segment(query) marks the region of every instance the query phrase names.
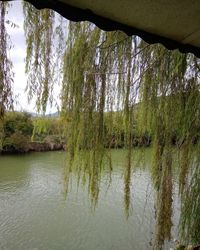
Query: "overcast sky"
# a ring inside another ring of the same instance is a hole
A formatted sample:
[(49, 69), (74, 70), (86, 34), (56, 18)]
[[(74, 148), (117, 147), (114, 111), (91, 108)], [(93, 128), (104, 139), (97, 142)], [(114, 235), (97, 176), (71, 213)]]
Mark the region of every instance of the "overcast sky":
[[(24, 64), (26, 53), (26, 48), (24, 32), (23, 25), (24, 20), (23, 15), (22, 5), (21, 1), (13, 1), (8, 13), (7, 18), (7, 20), (9, 20), (16, 24), (19, 27), (13, 28), (12, 29), (11, 25), (7, 25), (7, 29), (8, 33), (10, 36), (13, 47), (10, 52), (10, 57), (13, 63), (14, 81), (14, 85), (13, 87), (14, 91), (14, 95), (18, 97), (16, 99), (18, 103), (19, 104), (15, 104), (15, 109), (20, 110), (25, 110), (31, 112), (35, 112), (35, 102), (34, 100), (30, 103), (27, 102), (27, 94), (25, 93), (26, 83), (27, 78), (25, 74), (25, 62)], [(51, 109), (49, 105), (48, 105), (47, 109), (47, 113), (52, 112), (50, 113), (57, 111), (56, 107), (52, 107)], [(55, 96), (57, 97), (59, 92), (59, 88), (60, 87), (56, 86), (55, 91)]]

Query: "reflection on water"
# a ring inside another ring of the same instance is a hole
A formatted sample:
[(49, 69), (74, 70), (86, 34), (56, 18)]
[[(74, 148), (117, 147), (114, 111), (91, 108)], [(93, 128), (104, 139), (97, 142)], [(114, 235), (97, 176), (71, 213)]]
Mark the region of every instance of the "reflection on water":
[[(155, 194), (150, 176), (149, 165), (151, 161), (150, 154), (147, 149), (144, 157), (147, 158), (147, 166), (142, 160), (138, 161), (138, 152), (134, 155), (132, 164), (128, 164), (124, 166), (126, 154), (123, 150), (113, 150), (111, 154), (112, 156), (112, 173), (106, 168), (101, 170), (101, 175), (94, 178), (89, 174), (89, 180), (86, 178), (87, 174), (84, 174), (77, 180), (77, 173), (70, 172), (70, 178), (66, 174), (65, 152), (36, 153), (28, 155), (18, 156), (0, 156), (0, 249), (78, 249), (126, 249), (150, 249), (153, 237), (155, 222), (155, 217), (154, 200)], [(174, 203), (175, 211), (173, 221), (175, 226), (173, 227), (172, 236), (176, 236), (176, 229), (178, 214), (178, 204), (176, 198)], [(68, 191), (66, 199), (63, 184), (66, 184), (66, 178), (68, 178)], [(91, 202), (91, 198), (96, 196), (97, 200), (95, 210)], [(89, 192), (88, 197), (88, 182), (91, 182), (92, 192), (98, 191), (98, 194)]]

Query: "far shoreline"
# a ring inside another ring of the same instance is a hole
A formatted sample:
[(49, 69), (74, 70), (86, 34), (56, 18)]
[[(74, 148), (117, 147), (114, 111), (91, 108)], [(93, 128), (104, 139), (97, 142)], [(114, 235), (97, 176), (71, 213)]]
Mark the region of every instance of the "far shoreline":
[(10, 155), (25, 154), (33, 152), (43, 152), (60, 151), (65, 151), (66, 149), (66, 144), (60, 143), (56, 143), (38, 142), (31, 142), (23, 148), (18, 148), (10, 147), (5, 149), (5, 147), (0, 153), (0, 155)]

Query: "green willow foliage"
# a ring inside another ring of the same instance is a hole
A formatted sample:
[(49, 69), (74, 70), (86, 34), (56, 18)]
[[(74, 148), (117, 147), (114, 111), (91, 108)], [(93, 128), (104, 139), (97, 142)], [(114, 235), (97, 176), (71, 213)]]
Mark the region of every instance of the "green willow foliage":
[[(62, 92), (62, 106), (63, 112), (70, 121), (67, 137), (69, 154), (72, 160), (82, 152), (88, 156), (83, 159), (83, 164), (77, 164), (79, 171), (87, 169), (89, 177), (89, 189), (95, 204), (98, 197), (101, 167), (103, 166), (102, 162), (105, 160), (110, 162), (110, 157), (108, 153), (104, 152), (105, 145), (109, 140), (111, 142), (112, 138), (108, 138), (109, 134), (106, 130), (105, 123), (105, 115), (112, 124), (115, 111), (115, 118), (124, 114), (116, 112), (118, 110), (122, 110), (123, 105), (126, 105), (125, 116), (123, 120), (125, 131), (126, 141), (126, 146), (131, 145), (132, 114), (131, 116), (133, 102), (129, 103), (131, 93), (130, 90), (130, 83), (133, 76), (132, 71), (135, 66), (132, 62), (131, 58), (133, 50), (132, 43), (132, 39), (121, 33), (117, 32), (112, 33), (104, 32), (97, 28), (93, 24), (86, 23), (70, 23), (66, 50), (64, 57), (64, 72)], [(120, 40), (120, 46), (117, 45)], [(84, 149), (88, 149), (87, 153)]]
[[(196, 244), (199, 242), (200, 236), (200, 232), (199, 228), (200, 222), (200, 205), (199, 207), (200, 197), (199, 199), (200, 187), (199, 183), (200, 181), (200, 173), (199, 160), (200, 159), (195, 159), (193, 163), (193, 168), (191, 171), (191, 179), (185, 192), (186, 192), (184, 196), (184, 202), (182, 203), (181, 214), (180, 232), (182, 237), (187, 244), (190, 243)], [(198, 150), (198, 158), (199, 158), (200, 153)]]
[[(132, 169), (131, 164), (132, 147), (136, 121), (138, 132), (142, 134), (150, 134), (154, 151), (154, 160), (152, 166), (152, 177), (156, 192), (156, 226), (153, 249), (162, 249), (165, 241), (171, 238), (173, 190), (173, 171), (175, 160), (174, 155), (178, 148), (179, 164), (179, 191), (182, 203), (182, 210), (180, 224), (182, 238), (187, 242), (199, 243), (200, 235), (199, 211), (200, 207), (200, 183), (199, 179), (200, 161), (192, 154), (199, 149), (200, 115), (200, 104), (199, 83), (200, 61), (191, 54), (186, 55), (175, 51), (169, 51), (160, 45), (148, 45), (137, 37), (129, 37), (120, 31), (110, 32), (104, 32), (89, 22), (79, 23), (69, 22), (65, 49), (62, 59), (62, 74), (63, 78), (61, 94), (63, 120), (66, 127), (67, 147), (71, 161), (66, 171), (66, 184), (68, 181), (73, 167), (77, 172), (78, 179), (88, 183), (89, 192), (94, 206), (97, 202), (100, 188), (101, 171), (105, 161), (109, 163), (109, 171), (113, 170), (108, 148), (123, 141), (128, 153), (125, 165), (124, 186), (124, 194), (125, 208), (128, 214), (130, 203), (130, 178)], [(50, 97), (54, 78), (53, 55), (54, 26), (56, 21), (54, 12), (49, 10), (36, 11), (33, 7), (24, 2), (25, 30), (27, 46), (26, 69), (28, 76), (28, 90), (30, 98), (35, 95), (37, 99), (37, 109), (45, 111), (47, 102)], [(61, 43), (64, 39), (61, 24), (59, 24), (58, 32), (58, 58), (63, 52)], [(121, 127), (119, 132), (116, 122), (120, 123)], [(7, 103), (3, 98), (1, 103)], [(5, 21), (1, 19), (1, 26)], [(192, 163), (195, 157), (195, 164)], [(1, 13), (3, 8), (1, 4)]]
[(3, 130), (3, 119), (4, 113), (6, 109), (12, 109), (13, 105), (12, 88), (13, 77), (12, 68), (12, 63), (9, 58), (8, 53), (9, 49), (11, 48), (9, 42), (9, 37), (6, 30), (6, 14), (8, 10), (9, 6), (9, 4), (5, 2), (0, 2), (0, 152), (2, 148)]
[[(191, 166), (192, 153), (194, 150), (194, 142), (199, 138), (199, 119), (200, 97), (199, 93), (198, 62), (194, 56), (181, 54), (176, 51), (168, 51), (160, 46), (153, 46), (147, 52), (147, 50), (141, 55), (143, 67), (148, 68), (145, 73), (140, 82), (141, 94), (141, 104), (142, 108), (141, 113), (141, 121), (145, 125), (144, 128), (149, 130), (153, 133), (154, 153), (154, 162), (152, 171), (155, 184), (157, 191), (157, 231), (154, 245), (156, 250), (163, 244), (165, 239), (169, 239), (172, 225), (171, 219), (172, 215), (172, 189), (173, 191), (172, 178), (173, 154), (171, 146), (173, 139), (180, 153), (179, 170), (179, 188), (183, 203), (186, 203), (189, 197), (189, 191), (185, 192), (188, 188), (189, 167)], [(199, 221), (194, 221), (193, 227), (199, 227)], [(185, 230), (187, 237), (192, 233), (190, 230)], [(200, 183), (196, 182), (196, 188), (198, 188)], [(153, 69), (149, 66), (153, 61)], [(198, 243), (199, 238), (196, 238), (196, 243)], [(197, 170), (200, 167), (198, 161)], [(199, 210), (200, 203), (197, 204)], [(188, 223), (191, 217), (188, 217)]]
[[(160, 47), (158, 45), (156, 49), (152, 48), (142, 53), (141, 58), (141, 65), (145, 72), (140, 81), (140, 95), (142, 105), (141, 116), (141, 128), (149, 130), (153, 132), (154, 154), (154, 162), (152, 172), (153, 178), (157, 192), (157, 231), (154, 244), (155, 249), (159, 249), (159, 246), (163, 244), (165, 239), (170, 239), (170, 235), (172, 223), (171, 221), (172, 209), (172, 163), (171, 140), (176, 124), (172, 123), (178, 121), (173, 118), (174, 111), (173, 94), (171, 91), (171, 77), (173, 73), (172, 69), (169, 68), (172, 64), (170, 57), (171, 53)], [(153, 58), (153, 67), (151, 67), (152, 60)]]
[[(88, 148), (91, 155), (86, 158), (86, 164), (82, 165), (83, 170), (87, 169), (90, 181), (89, 189), (94, 200), (98, 199), (100, 174), (101, 170), (103, 153), (105, 146), (105, 139), (112, 141), (112, 137), (108, 139), (109, 135), (106, 130), (105, 123), (106, 114), (111, 124), (117, 115), (122, 116), (122, 127), (124, 127), (125, 145), (128, 149), (128, 162), (125, 175), (125, 202), (127, 209), (129, 205), (130, 164), (134, 119), (139, 119), (139, 130), (143, 133), (147, 131), (151, 133), (154, 147), (154, 161), (152, 169), (152, 175), (157, 193), (156, 232), (154, 242), (154, 249), (161, 249), (166, 239), (170, 239), (172, 223), (173, 167), (173, 151), (172, 144), (175, 144), (180, 152), (179, 188), (183, 203), (187, 201), (189, 190), (187, 193), (188, 185), (189, 169), (191, 162), (194, 145), (199, 136), (199, 110), (200, 106), (199, 83), (199, 61), (192, 55), (181, 54), (177, 51), (169, 51), (159, 45), (148, 46), (137, 37), (129, 37), (119, 32), (102, 32), (91, 23), (70, 23), (66, 49), (64, 59), (64, 73), (62, 95), (62, 107), (69, 120), (68, 147), (72, 159)], [(199, 222), (194, 220), (193, 226), (199, 228)], [(197, 188), (200, 183), (195, 181)], [(78, 164), (80, 173), (82, 167)], [(191, 233), (187, 230), (187, 236)], [(197, 204), (199, 210), (200, 203)]]
[[(189, 175), (194, 144), (199, 136), (199, 110), (200, 106), (199, 85), (199, 61), (192, 55), (181, 54), (177, 51), (169, 51), (159, 45), (149, 46), (136, 37), (129, 37), (119, 32), (105, 32), (101, 31), (93, 25), (88, 23), (78, 24), (70, 23), (66, 50), (64, 60), (64, 74), (62, 96), (63, 109), (69, 120), (68, 146), (72, 158), (85, 149), (90, 149), (92, 165), (86, 156), (87, 165), (83, 164), (83, 169), (87, 168), (91, 183), (89, 183), (90, 191), (94, 199), (98, 198), (102, 154), (105, 144), (105, 140), (109, 135), (105, 127), (105, 119), (110, 119), (111, 129), (114, 119), (118, 119), (117, 115), (122, 116), (122, 127), (124, 127), (125, 145), (129, 150), (125, 177), (125, 207), (129, 210), (130, 196), (130, 162), (134, 119), (139, 119), (139, 130), (143, 133), (147, 131), (152, 134), (154, 153), (154, 161), (152, 169), (152, 175), (157, 192), (156, 217), (156, 230), (153, 249), (161, 249), (166, 239), (170, 239), (172, 223), (173, 171), (173, 151), (172, 144), (175, 144), (180, 152), (179, 186), (183, 204), (187, 204), (189, 193)], [(190, 238), (191, 232), (186, 227), (191, 219), (187, 216), (188, 222), (183, 225), (186, 238)], [(199, 230), (199, 221), (193, 220), (193, 227)], [(199, 188), (200, 183), (196, 181), (194, 187)], [(200, 205), (198, 201), (196, 211)], [(108, 139), (112, 142), (112, 136)], [(196, 243), (199, 239), (197, 234)]]
[(53, 28), (55, 17), (54, 11), (46, 9), (39, 11), (29, 4), (24, 1), (23, 7), (25, 19), (24, 27), (26, 39), (27, 48), (26, 55), (26, 72), (28, 75), (28, 79), (27, 88), (29, 96), (29, 100), (31, 100), (33, 96), (37, 96), (36, 106), (38, 111), (42, 110), (44, 112), (46, 111), (46, 107), (48, 99), (51, 99), (51, 92), (53, 81), (53, 62), (53, 53), (52, 55), (53, 47)]

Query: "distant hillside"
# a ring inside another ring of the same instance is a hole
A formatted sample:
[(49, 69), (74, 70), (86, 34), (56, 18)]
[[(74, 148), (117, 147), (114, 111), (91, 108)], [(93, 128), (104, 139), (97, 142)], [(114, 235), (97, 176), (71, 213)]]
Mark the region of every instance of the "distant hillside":
[(56, 112), (52, 113), (45, 115), (45, 117), (55, 117), (55, 118), (60, 116), (60, 112)]
[[(55, 113), (50, 113), (45, 115), (45, 117), (52, 117), (56, 118), (60, 116), (60, 113), (58, 112), (53, 112)], [(40, 117), (43, 116), (34, 112), (28, 112), (28, 114), (32, 117)]]

